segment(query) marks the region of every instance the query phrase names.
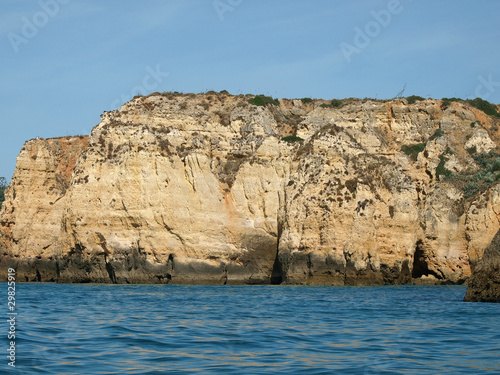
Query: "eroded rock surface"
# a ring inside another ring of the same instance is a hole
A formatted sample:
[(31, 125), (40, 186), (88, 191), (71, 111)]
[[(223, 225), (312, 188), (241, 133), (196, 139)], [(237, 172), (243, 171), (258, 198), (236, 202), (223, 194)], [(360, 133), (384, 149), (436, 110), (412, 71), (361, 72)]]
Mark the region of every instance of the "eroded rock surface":
[[(326, 101), (281, 100), (279, 106), (256, 106), (248, 103), (249, 96), (209, 93), (138, 97), (116, 111), (104, 113), (89, 137), (27, 141), (18, 158), (17, 167), (0, 216), (1, 264), (16, 267), (20, 277), (30, 281), (145, 283), (209, 283), (213, 284), (290, 283), (350, 285), (414, 283), (427, 284), (464, 283), (500, 226), (500, 187), (494, 182), (469, 194), (464, 181), (453, 180), (453, 176), (478, 173), (482, 166), (473, 152), (483, 156), (496, 150), (498, 138), (494, 119), (460, 102), (443, 109), (439, 100), (427, 100), (408, 105), (404, 99), (389, 102), (350, 100), (339, 108), (328, 106)], [(305, 140), (289, 143), (281, 138), (292, 134)]]
[(468, 282), (468, 286), (464, 301), (471, 302), (500, 302), (500, 230), (495, 236), (490, 244), (484, 252), (484, 255), (473, 272)]

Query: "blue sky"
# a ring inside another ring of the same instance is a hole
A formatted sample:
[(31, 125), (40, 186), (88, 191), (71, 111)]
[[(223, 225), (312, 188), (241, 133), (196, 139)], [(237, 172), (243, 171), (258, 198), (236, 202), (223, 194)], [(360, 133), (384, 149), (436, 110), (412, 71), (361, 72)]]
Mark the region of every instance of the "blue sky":
[(0, 4), (0, 110), (3, 131), (0, 140), (0, 175), (10, 180), (19, 151), (25, 141), (32, 138), (87, 134), (98, 124), (101, 112), (114, 109), (138, 92), (169, 91), (196, 92), (225, 89), (234, 94), (261, 93), (280, 98), (310, 97), (323, 99), (354, 97), (392, 98), (406, 85), (405, 94), (437, 98), (455, 96), (465, 98), (480, 96), (494, 103), (500, 103), (500, 23), (500, 1), (428, 0), (311, 0), (150, 0), (146, 1), (118, 0), (97, 1), (85, 0), (2, 0)]

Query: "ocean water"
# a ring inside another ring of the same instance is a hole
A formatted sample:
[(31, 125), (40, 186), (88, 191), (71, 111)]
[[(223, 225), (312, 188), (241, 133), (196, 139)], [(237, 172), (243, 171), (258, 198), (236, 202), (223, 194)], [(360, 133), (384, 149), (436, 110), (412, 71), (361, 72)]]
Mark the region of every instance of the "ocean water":
[[(500, 374), (500, 304), (462, 303), (466, 288), (462, 286), (332, 287), (278, 286), (85, 285), (34, 284), (16, 284), (16, 368), (10, 368), (4, 355), (0, 373), (26, 374), (390, 374)], [(3, 283), (4, 294), (3, 310), (7, 318), (7, 284)], [(9, 344), (5, 332), (4, 345), (7, 353)]]

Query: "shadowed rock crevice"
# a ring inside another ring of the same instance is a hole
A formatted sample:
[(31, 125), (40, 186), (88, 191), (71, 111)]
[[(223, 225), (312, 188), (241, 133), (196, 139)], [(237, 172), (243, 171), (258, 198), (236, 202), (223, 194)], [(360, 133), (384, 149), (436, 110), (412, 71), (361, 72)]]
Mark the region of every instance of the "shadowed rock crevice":
[(400, 274), (398, 278), (398, 284), (406, 284), (411, 282), (411, 273), (409, 265), (409, 260), (404, 260), (402, 265)]
[(278, 214), (277, 221), (277, 228), (278, 230), (276, 244), (276, 252), (271, 274), (270, 281), (270, 285), (279, 285), (286, 282), (286, 275), (285, 271), (284, 266), (280, 258), (280, 240), (282, 235), (283, 227), (283, 221)]
[(275, 260), (273, 266), (270, 282), (273, 285), (278, 285), (284, 282), (285, 280), (283, 269), (283, 266), (279, 256), (279, 248), (276, 252), (276, 255)]
[(171, 281), (175, 266), (174, 263), (174, 258), (173, 254), (169, 254), (167, 262), (167, 272), (166, 276), (167, 280)]
[(117, 282), (115, 271), (113, 267), (110, 262), (107, 261), (107, 258), (105, 254), (105, 264), (106, 270), (108, 273), (110, 280), (113, 284), (116, 284)]
[(228, 270), (226, 264), (223, 264), (223, 275), (221, 280), (223, 285), (227, 285), (228, 279)]

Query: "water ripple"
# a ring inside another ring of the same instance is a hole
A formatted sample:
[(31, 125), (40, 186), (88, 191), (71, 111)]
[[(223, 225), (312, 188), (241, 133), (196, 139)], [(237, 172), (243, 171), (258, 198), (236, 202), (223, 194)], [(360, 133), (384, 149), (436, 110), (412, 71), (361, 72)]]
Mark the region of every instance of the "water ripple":
[(60, 374), (338, 374), (500, 374), (500, 305), (462, 303), (465, 287), (365, 287), (181, 286), (19, 284), (18, 289), (18, 321), (16, 341), (19, 373)]

